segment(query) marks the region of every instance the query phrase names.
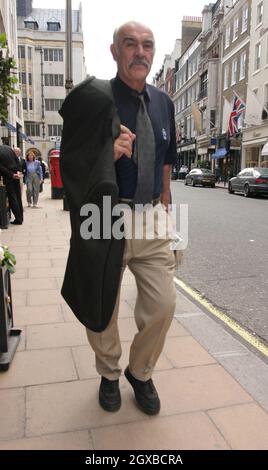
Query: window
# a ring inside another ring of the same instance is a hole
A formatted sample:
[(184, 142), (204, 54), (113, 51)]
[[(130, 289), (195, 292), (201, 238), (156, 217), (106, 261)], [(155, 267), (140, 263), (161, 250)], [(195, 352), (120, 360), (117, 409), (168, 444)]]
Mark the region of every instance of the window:
[(21, 118), (21, 104), (20, 100), (16, 97), (16, 112), (18, 117)]
[(58, 111), (61, 107), (63, 103), (64, 100), (62, 99), (46, 99), (45, 102), (45, 107), (46, 111)]
[(19, 82), (22, 84), (26, 84), (26, 73), (24, 72), (19, 72)]
[(234, 20), (233, 27), (233, 41), (234, 41), (238, 38), (239, 22), (239, 18), (237, 15)]
[(63, 49), (44, 49), (44, 61), (56, 62), (60, 61), (61, 63), (63, 60)]
[(33, 137), (40, 136), (40, 124), (33, 123), (27, 122), (29, 123), (25, 123), (26, 134), (29, 136), (35, 136)]
[(248, 26), (248, 6), (247, 6), (245, 7), (244, 8), (242, 14), (242, 29), (241, 33), (245, 32), (247, 30)]
[(264, 104), (266, 109), (268, 109), (268, 84), (267, 82), (264, 86)]
[(23, 110), (28, 110), (28, 107), (27, 98), (22, 98), (22, 102)]
[(192, 99), (192, 91), (190, 87), (187, 91), (187, 104), (188, 106), (191, 105)]
[(237, 79), (237, 59), (234, 59), (232, 62), (232, 66), (231, 81), (231, 85), (234, 85), (236, 83)]
[(210, 113), (210, 129), (211, 129), (215, 128), (216, 124), (216, 110), (211, 110)]
[(18, 46), (18, 57), (21, 59), (25, 59), (25, 46)]
[(227, 89), (229, 86), (229, 64), (226, 64), (224, 70), (224, 89)]
[(257, 26), (261, 24), (263, 20), (263, 1), (261, 1), (257, 6), (257, 17), (256, 24)]
[(32, 98), (29, 98), (29, 110), (33, 110), (33, 102)]
[(45, 81), (45, 86), (64, 86), (64, 78), (63, 74), (46, 74), (44, 75)]
[(58, 125), (52, 124), (54, 125), (48, 125), (48, 130), (49, 136), (57, 136), (55, 137), (61, 136), (62, 130), (62, 125)]
[(31, 85), (32, 85), (32, 73), (28, 73), (28, 84)]
[(208, 76), (208, 72), (206, 71), (201, 75), (200, 82), (200, 97), (202, 98), (206, 96), (207, 96), (207, 92)]
[(226, 24), (225, 37), (225, 49), (229, 47), (230, 44), (231, 30), (230, 24), (228, 24), (227, 26)]
[(261, 61), (261, 43), (257, 43), (255, 47), (255, 55), (254, 66), (254, 70), (256, 71), (260, 69)]
[(28, 60), (31, 61), (32, 59), (32, 48), (30, 47), (28, 47)]
[(54, 22), (50, 21), (52, 22), (47, 22), (47, 30), (50, 31), (60, 31), (61, 27), (60, 28), (60, 23), (58, 22)]
[(245, 51), (241, 54), (240, 59), (240, 75), (239, 79), (241, 80), (245, 78), (246, 74), (246, 53)]
[(24, 21), (25, 27), (25, 28), (34, 30), (38, 30), (39, 29), (38, 24), (36, 21)]
[(192, 75), (192, 64), (190, 61), (188, 71), (188, 77), (190, 78)]
[(186, 124), (187, 138), (188, 139), (190, 140), (191, 138), (191, 116), (188, 116), (186, 120)]

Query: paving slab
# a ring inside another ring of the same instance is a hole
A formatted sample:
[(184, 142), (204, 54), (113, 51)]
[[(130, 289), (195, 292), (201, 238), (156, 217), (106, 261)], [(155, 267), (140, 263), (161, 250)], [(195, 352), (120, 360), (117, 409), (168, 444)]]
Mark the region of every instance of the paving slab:
[(72, 346), (80, 345), (84, 344), (88, 344), (85, 327), (79, 323), (66, 323), (62, 323), (43, 325), (33, 325), (27, 327), (27, 349), (37, 349), (52, 348)]
[(94, 448), (97, 450), (133, 450), (190, 450), (225, 450), (230, 448), (218, 430), (206, 415), (205, 413), (199, 412), (160, 418), (152, 418), (146, 421), (125, 424), (105, 427), (92, 430)]
[(33, 385), (69, 381), (77, 379), (77, 376), (70, 349), (65, 348), (65, 349), (42, 350), (17, 352), (14, 357), (11, 365), (8, 371), (0, 377), (0, 388), (8, 388), (23, 387)]
[(99, 379), (87, 380), (31, 387), (27, 387), (26, 398), (27, 409), (26, 432), (27, 437), (78, 430), (83, 430), (95, 427), (135, 421), (144, 420), (144, 415), (133, 403), (133, 399), (132, 394), (126, 393), (130, 390), (123, 378), (121, 386), (122, 400), (122, 408), (116, 413), (108, 413), (103, 410), (98, 403), (98, 399)]
[(91, 437), (87, 431), (79, 431), (73, 432), (61, 433), (50, 435), (34, 438), (17, 439), (9, 441), (0, 442), (0, 450), (93, 450), (91, 442)]
[[(25, 428), (25, 393), (24, 389), (20, 388), (12, 389), (0, 390), (0, 414), (1, 418), (0, 433), (0, 440), (9, 439), (13, 439), (20, 438), (24, 436)], [(1, 380), (2, 372), (0, 375), (0, 382)]]
[(250, 404), (246, 404), (209, 411), (209, 415), (220, 431), (230, 444), (232, 449), (239, 450), (268, 450), (268, 415), (261, 407), (254, 403)]

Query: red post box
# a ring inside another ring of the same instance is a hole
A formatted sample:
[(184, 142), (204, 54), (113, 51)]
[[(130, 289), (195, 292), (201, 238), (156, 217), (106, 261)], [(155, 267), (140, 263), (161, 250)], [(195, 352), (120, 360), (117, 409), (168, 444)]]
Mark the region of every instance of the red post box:
[(51, 184), (51, 198), (54, 199), (62, 199), (63, 197), (63, 185), (60, 172), (60, 154), (59, 150), (53, 150), (50, 152), (49, 159), (50, 166)]

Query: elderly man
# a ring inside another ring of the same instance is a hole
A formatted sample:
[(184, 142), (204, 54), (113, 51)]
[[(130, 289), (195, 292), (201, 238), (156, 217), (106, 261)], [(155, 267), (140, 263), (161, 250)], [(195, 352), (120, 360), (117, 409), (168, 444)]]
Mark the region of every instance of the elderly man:
[[(103, 195), (108, 194), (112, 186), (108, 184), (108, 169), (104, 175), (104, 185), (94, 183), (94, 175), (105, 167), (113, 158), (119, 202), (126, 203), (133, 215), (137, 207), (148, 205), (153, 213), (164, 214), (170, 199), (170, 177), (172, 165), (177, 161), (173, 102), (165, 93), (145, 83), (152, 65), (155, 49), (154, 33), (146, 26), (136, 22), (128, 22), (115, 30), (111, 52), (118, 68), (117, 76), (111, 81), (111, 94), (115, 106), (109, 105), (107, 91), (103, 85), (93, 79), (84, 82), (70, 93), (61, 111), (64, 121), (61, 155), (61, 167), (64, 186), (70, 207), (72, 230), (71, 248), (62, 293), (73, 310), (85, 293), (96, 287), (92, 295), (105, 289), (100, 303), (108, 308), (107, 299), (112, 298), (111, 293), (118, 266), (121, 270), (121, 278), (126, 265), (135, 276), (138, 293), (134, 314), (138, 331), (134, 338), (130, 349), (129, 364), (125, 371), (125, 376), (133, 388), (137, 404), (142, 411), (152, 416), (160, 411), (160, 400), (152, 379), (153, 370), (163, 348), (166, 335), (173, 317), (175, 306), (175, 290), (173, 282), (175, 263), (174, 253), (170, 248), (170, 239), (136, 239), (134, 227), (130, 238), (126, 237), (123, 256), (120, 265), (117, 258), (112, 259), (107, 255), (104, 265), (105, 274), (97, 286), (89, 270), (94, 268), (97, 277), (104, 252), (99, 253), (99, 263), (86, 262), (86, 241), (80, 239), (75, 224), (79, 222), (79, 201), (86, 201), (86, 195), (91, 193), (91, 199), (100, 200), (100, 195), (94, 193), (94, 187), (104, 188)], [(109, 323), (103, 328), (87, 327), (88, 339), (95, 353), (97, 370), (101, 377), (99, 392), (99, 404), (107, 411), (117, 411), (121, 405), (121, 396), (119, 387), (121, 346), (118, 329), (118, 313), (120, 290), (119, 286), (115, 305)], [(94, 174), (87, 177), (92, 179), (92, 187), (83, 189), (84, 179), (81, 175), (90, 173), (85, 166), (90, 158), (95, 159)], [(89, 324), (85, 316), (92, 317), (96, 303), (89, 305), (81, 304), (75, 312), (79, 319), (79, 309), (85, 311), (81, 316), (85, 324)], [(76, 268), (74, 260), (86, 264), (82, 271), (88, 273), (86, 280)], [(112, 133), (113, 125), (116, 115), (119, 119), (118, 132)], [(109, 148), (109, 137), (114, 134), (111, 154), (107, 155)], [(72, 132), (75, 137), (73, 156), (70, 151)], [(86, 135), (89, 142), (93, 135), (100, 138), (87, 146)], [(107, 246), (105, 239), (102, 245), (95, 243), (95, 249)], [(97, 112), (95, 119), (87, 117), (91, 111)], [(112, 265), (114, 272), (113, 276), (107, 274)], [(92, 102), (85, 105), (88, 96)], [(85, 132), (81, 133), (84, 122)], [(75, 157), (75, 165), (70, 166)], [(115, 245), (110, 244), (111, 252)], [(78, 181), (74, 187), (75, 177)]]
[[(140, 23), (130, 22), (123, 25), (115, 31), (111, 51), (118, 68), (117, 76), (112, 82), (113, 93), (121, 121), (121, 133), (114, 143), (114, 158), (116, 162), (117, 181), (119, 186), (119, 195), (122, 200), (134, 200), (137, 188), (139, 175), (137, 165), (133, 159), (133, 144), (140, 138), (136, 126), (139, 107), (139, 95), (143, 98), (152, 126), (155, 142), (155, 156), (150, 170), (154, 175), (153, 187), (150, 200), (155, 201), (160, 197), (163, 204), (167, 205), (170, 200), (170, 177), (172, 164), (176, 162), (175, 131), (173, 106), (170, 99), (160, 91), (146, 84), (146, 79), (150, 71), (155, 51), (155, 43), (152, 31)], [(128, 265), (137, 280), (138, 296), (135, 308), (135, 318), (138, 330), (130, 349), (129, 365), (125, 371), (125, 375), (133, 388), (138, 405), (146, 414), (157, 414), (160, 408), (160, 400), (151, 378), (154, 366), (163, 348), (165, 337), (174, 313), (175, 299), (173, 282), (174, 254), (170, 251), (168, 241), (158, 240), (126, 240), (124, 259), (124, 265)], [(121, 352), (117, 322), (117, 311), (115, 311), (111, 321), (104, 332), (98, 333), (87, 330), (89, 341), (96, 354), (97, 369), (102, 377), (99, 397), (102, 407), (109, 411), (120, 408), (119, 380), (120, 370), (118, 363)]]

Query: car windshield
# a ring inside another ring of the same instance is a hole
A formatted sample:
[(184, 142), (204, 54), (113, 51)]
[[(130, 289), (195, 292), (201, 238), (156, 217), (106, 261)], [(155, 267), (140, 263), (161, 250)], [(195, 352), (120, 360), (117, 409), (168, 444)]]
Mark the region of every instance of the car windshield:
[(208, 175), (214, 174), (210, 171), (211, 170), (206, 169), (202, 169), (202, 173)]
[(260, 174), (264, 176), (268, 176), (268, 168), (258, 168), (257, 170)]

